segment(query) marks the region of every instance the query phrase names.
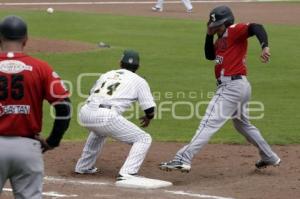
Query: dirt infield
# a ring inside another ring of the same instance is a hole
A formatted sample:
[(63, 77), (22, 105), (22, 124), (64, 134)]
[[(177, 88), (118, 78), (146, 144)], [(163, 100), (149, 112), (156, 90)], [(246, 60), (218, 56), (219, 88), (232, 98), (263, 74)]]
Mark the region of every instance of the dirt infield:
[[(45, 154), (45, 182), (44, 186), (45, 198), (68, 198), (91, 199), (95, 198), (116, 199), (120, 198), (127, 199), (143, 198), (152, 199), (212, 198), (217, 199), (233, 198), (250, 199), (300, 199), (300, 145), (282, 146), (274, 146), (275, 150), (284, 161), (279, 168), (270, 168), (260, 171), (255, 170), (254, 164), (258, 157), (257, 150), (251, 145), (208, 145), (194, 159), (192, 170), (188, 175), (176, 172), (167, 173), (159, 170), (157, 166), (161, 161), (170, 160), (183, 143), (166, 143), (154, 142), (139, 174), (147, 177), (171, 181), (175, 185), (166, 189), (150, 190), (121, 189), (114, 186), (114, 180), (120, 168), (128, 153), (129, 146), (115, 142), (107, 143), (101, 156), (95, 164), (102, 171), (94, 175), (78, 175), (72, 172), (85, 142), (64, 142), (60, 147)], [(152, 4), (119, 5), (93, 5), (51, 6), (56, 10), (104, 13), (141, 16), (149, 16), (191, 19), (196, 20), (202, 19), (206, 21), (209, 10), (213, 7), (222, 3), (200, 3), (194, 5), (194, 12), (190, 14), (186, 13), (182, 4), (166, 4), (164, 13), (155, 13), (150, 10)], [(300, 3), (228, 3), (233, 9), (239, 21), (252, 21), (265, 23), (299, 25)], [(88, 44), (76, 42), (52, 41), (45, 39), (37, 39), (33, 38), (27, 50), (31, 52), (57, 52), (57, 47), (63, 52), (77, 52), (73, 49), (90, 50), (94, 48)], [(16, 9), (45, 10), (49, 5), (0, 6), (0, 9)], [(0, 2), (50, 2), (47, 0), (0, 0)], [(5, 199), (12, 198), (7, 188), (0, 198)], [(56, 0), (52, 2), (59, 2), (63, 0)], [(85, 0), (73, 0), (78, 2)], [(65, 0), (67, 2), (71, 2), (71, 0)]]
[[(300, 146), (274, 146), (274, 150), (279, 154), (283, 161), (280, 167), (274, 168), (268, 168), (258, 172), (253, 165), (258, 158), (258, 154), (255, 148), (249, 145), (209, 145), (199, 154), (194, 159), (191, 172), (187, 174), (180, 173), (175, 171), (171, 172), (165, 172), (158, 169), (157, 165), (162, 161), (170, 160), (179, 148), (184, 145), (181, 143), (164, 143), (156, 142), (153, 144), (141, 170), (140, 175), (153, 178), (167, 180), (173, 182), (174, 186), (165, 189), (151, 190), (121, 189), (114, 186), (114, 180), (128, 153), (129, 146), (116, 142), (111, 142), (107, 143), (101, 156), (95, 164), (102, 171), (94, 175), (78, 175), (73, 172), (75, 164), (81, 153), (84, 142), (66, 142), (55, 150), (49, 152), (44, 156), (46, 176), (52, 176), (45, 179), (44, 192), (48, 193), (55, 192), (76, 198), (88, 199), (99, 198), (115, 199), (122, 198), (126, 199), (151, 198), (155, 199), (178, 198), (211, 198), (222, 199), (221, 197), (227, 198), (260, 199), (295, 199), (300, 198), (300, 190), (299, 186), (300, 182)], [(2, 198), (9, 198), (7, 192), (5, 192)], [(175, 193), (187, 194), (185, 195), (175, 195)], [(199, 197), (204, 195), (208, 195), (212, 197)]]
[(30, 37), (28, 41), (27, 45), (24, 50), (28, 53), (74, 53), (90, 51), (98, 49), (96, 44), (94, 45), (87, 43), (75, 41), (54, 40), (51, 40), (43, 38), (34, 38)]
[[(109, 194), (111, 198), (189, 198), (189, 196), (178, 196), (167, 193), (163, 190), (180, 191), (226, 197), (251, 199), (254, 198), (284, 198), (295, 199), (300, 197), (300, 146), (275, 146), (274, 149), (284, 161), (279, 168), (269, 168), (262, 171), (255, 170), (254, 163), (258, 158), (258, 154), (255, 148), (251, 146), (229, 145), (209, 145), (194, 159), (192, 170), (189, 174), (183, 174), (175, 171), (170, 173), (159, 170), (157, 166), (161, 161), (170, 160), (179, 148), (184, 145), (181, 143), (162, 143), (158, 142), (153, 144), (142, 168), (140, 174), (144, 176), (154, 178), (166, 180), (173, 182), (175, 186), (167, 189), (155, 191), (146, 191), (152, 197), (146, 197), (142, 195), (146, 193), (141, 190), (130, 190), (124, 189), (120, 190), (110, 186), (109, 187), (101, 186), (94, 191), (91, 187), (81, 186), (73, 186), (63, 185), (70, 189), (70, 194), (79, 194), (88, 198), (96, 198), (95, 194)], [(45, 156), (46, 164), (46, 175), (84, 180), (89, 180), (113, 183), (116, 176), (129, 151), (129, 146), (115, 142), (107, 143), (101, 156), (95, 165), (100, 168), (101, 173), (91, 176), (87, 176), (77, 175), (73, 173), (74, 166), (81, 153), (82, 148), (84, 143), (64, 143), (61, 148), (50, 152)], [(57, 190), (64, 193), (64, 188)], [(104, 190), (110, 190), (108, 193)]]

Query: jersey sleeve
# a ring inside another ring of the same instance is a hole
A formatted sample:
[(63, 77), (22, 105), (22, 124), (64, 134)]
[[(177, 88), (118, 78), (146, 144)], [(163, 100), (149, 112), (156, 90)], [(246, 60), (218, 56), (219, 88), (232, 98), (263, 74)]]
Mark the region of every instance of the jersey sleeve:
[(68, 97), (69, 97), (69, 93), (63, 82), (59, 76), (50, 66), (46, 65), (47, 66), (43, 67), (44, 75), (44, 85), (45, 99), (51, 104), (62, 100)]
[(140, 105), (140, 107), (144, 110), (149, 109), (147, 108), (155, 107), (156, 105), (149, 86), (147, 82), (144, 80), (142, 80), (138, 86), (138, 90), (137, 93), (138, 97), (138, 101)]
[(234, 24), (229, 27), (229, 32), (230, 30), (229, 34), (230, 34), (232, 39), (235, 40), (245, 40), (249, 37), (248, 30), (249, 24), (244, 23), (240, 23), (238, 24)]

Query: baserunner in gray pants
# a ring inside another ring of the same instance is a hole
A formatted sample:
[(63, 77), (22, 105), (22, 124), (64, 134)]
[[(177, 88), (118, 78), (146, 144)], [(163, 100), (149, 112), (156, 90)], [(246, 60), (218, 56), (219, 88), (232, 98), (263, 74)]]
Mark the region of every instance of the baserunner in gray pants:
[[(216, 61), (215, 72), (218, 84), (217, 90), (215, 95), (208, 105), (205, 115), (200, 124), (193, 138), (190, 143), (179, 150), (172, 161), (168, 162), (164, 162), (159, 165), (162, 170), (170, 170), (174, 169), (188, 172), (191, 168), (192, 159), (210, 139), (212, 135), (218, 131), (223, 126), (227, 120), (232, 119), (234, 126), (238, 132), (245, 136), (247, 140), (258, 148), (261, 159), (256, 164), (256, 168), (263, 168), (270, 165), (277, 166), (281, 161), (279, 157), (273, 152), (268, 144), (264, 139), (257, 128), (250, 123), (248, 116), (247, 107), (251, 94), (251, 87), (246, 77), (247, 73), (247, 68), (245, 64), (245, 60), (247, 49), (247, 38), (255, 34), (262, 46), (262, 52), (261, 56), (263, 64), (268, 62), (270, 56), (268, 44), (267, 35), (263, 27), (258, 24), (234, 24), (234, 18), (230, 8), (223, 6), (219, 6), (211, 11), (205, 45), (205, 53), (207, 59)], [(214, 34), (219, 35), (214, 46)]]
[(175, 157), (175, 160), (181, 161), (186, 164), (190, 165), (193, 158), (196, 153), (206, 144), (207, 144), (211, 137), (215, 133), (225, 124), (225, 122), (233, 116), (232, 120), (235, 128), (240, 133), (245, 136), (248, 141), (258, 147), (260, 154), (264, 160), (277, 160), (278, 158), (276, 154), (274, 153), (261, 135), (258, 129), (253, 125), (252, 125), (248, 119), (247, 106), (247, 102), (249, 101), (251, 94), (251, 88), (249, 83), (244, 76), (242, 80), (230, 80), (221, 84), (218, 88), (215, 95), (209, 104), (204, 117), (200, 124), (199, 128), (197, 130), (195, 135), (190, 143), (178, 151)]

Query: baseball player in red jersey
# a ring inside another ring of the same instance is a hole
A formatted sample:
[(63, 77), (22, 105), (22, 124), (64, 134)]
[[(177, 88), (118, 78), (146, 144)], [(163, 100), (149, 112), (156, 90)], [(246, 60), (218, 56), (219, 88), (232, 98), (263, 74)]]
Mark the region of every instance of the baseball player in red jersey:
[[(219, 6), (212, 10), (210, 14), (210, 19), (208, 23), (208, 29), (205, 44), (205, 55), (208, 60), (215, 60), (216, 64), (215, 69), (215, 74), (217, 81), (218, 87), (215, 95), (208, 106), (204, 117), (191, 142), (178, 151), (173, 160), (169, 162), (164, 162), (159, 165), (162, 170), (179, 170), (185, 172), (190, 171), (193, 158), (210, 139), (212, 135), (218, 131), (225, 123), (228, 119), (232, 119), (235, 128), (240, 133), (250, 142), (258, 148), (261, 159), (254, 165), (259, 169), (269, 166), (278, 166), (282, 160), (272, 151), (270, 147), (264, 139), (257, 128), (250, 123), (247, 111), (247, 103), (249, 102), (251, 94), (251, 87), (246, 77), (247, 73), (246, 61), (247, 45), (247, 39), (254, 35), (258, 38), (262, 48), (261, 59), (263, 63), (268, 62), (270, 57), (267, 34), (262, 25), (253, 23), (246, 24), (242, 23), (234, 24), (234, 17), (229, 7), (225, 6)], [(216, 33), (218, 37), (214, 43), (214, 36)]]
[[(2, 51), (0, 54), (0, 155), (0, 194), (7, 179), (10, 180), (15, 199), (42, 199), (42, 183), (44, 168), (43, 164), (42, 153), (48, 150), (58, 146), (63, 135), (69, 125), (70, 108), (69, 103), (68, 92), (64, 87), (61, 80), (48, 64), (22, 53), (27, 41), (27, 25), (21, 18), (14, 16), (7, 16), (0, 24), (0, 44)], [(39, 135), (41, 131), (42, 123), (42, 106), (44, 98), (55, 107), (56, 116), (52, 131), (46, 140), (42, 139)]]

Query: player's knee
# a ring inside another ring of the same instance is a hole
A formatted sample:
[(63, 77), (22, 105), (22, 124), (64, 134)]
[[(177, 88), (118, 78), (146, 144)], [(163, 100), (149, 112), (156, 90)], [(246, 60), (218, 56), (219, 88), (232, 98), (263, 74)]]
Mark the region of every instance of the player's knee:
[(234, 127), (234, 128), (238, 130), (238, 129), (240, 125), (240, 121), (235, 119), (231, 121), (233, 122), (232, 123)]
[(238, 119), (234, 119), (233, 122), (234, 127), (237, 129), (244, 127), (249, 127), (254, 126), (248, 121), (243, 121)]
[(152, 142), (152, 138), (150, 134), (145, 133), (142, 138), (141, 141), (144, 143), (151, 144)]

